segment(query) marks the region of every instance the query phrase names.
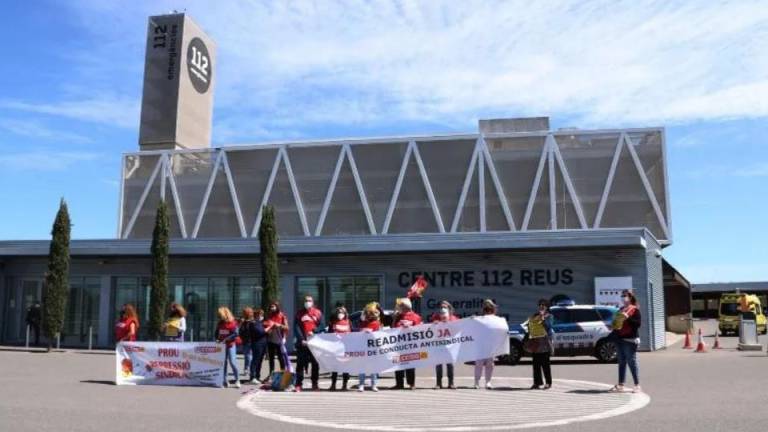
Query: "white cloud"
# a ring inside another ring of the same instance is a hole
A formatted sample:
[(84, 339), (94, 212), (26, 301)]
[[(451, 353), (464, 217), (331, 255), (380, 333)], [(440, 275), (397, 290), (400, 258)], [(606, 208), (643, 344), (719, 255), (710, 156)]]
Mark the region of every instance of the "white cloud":
[[(359, 2), (355, 1), (190, 3), (186, 10), (214, 37), (218, 46), (217, 116), (224, 118), (236, 112), (239, 117), (250, 116), (260, 129), (297, 128), (307, 124), (389, 124), (403, 120), (440, 122), (464, 130), (472, 129), (477, 116), (551, 115), (587, 126), (643, 125), (768, 116), (768, 57), (763, 54), (768, 41), (768, 10), (762, 2), (690, 2), (515, 2), (509, 1)], [(82, 19), (111, 53), (135, 52), (137, 41), (143, 41), (145, 16), (171, 10), (172, 3), (105, 6), (104, 2), (74, 2)]]
[(0, 154), (0, 167), (5, 170), (26, 171), (63, 171), (80, 162), (91, 161), (98, 159), (100, 155), (96, 153), (86, 152), (66, 152), (37, 150), (29, 152), (11, 153), (4, 152)]
[(82, 135), (70, 132), (54, 129), (39, 121), (24, 119), (19, 119), (5, 118), (0, 120), (0, 130), (4, 130), (18, 136), (42, 139), (50, 141), (57, 141), (75, 143), (87, 143), (93, 141), (89, 138)]
[(139, 106), (138, 97), (129, 97), (104, 94), (97, 94), (87, 98), (50, 102), (33, 102), (25, 100), (5, 99), (0, 100), (0, 108), (11, 110), (64, 117), (81, 121), (92, 122), (124, 128), (137, 128), (139, 121)]

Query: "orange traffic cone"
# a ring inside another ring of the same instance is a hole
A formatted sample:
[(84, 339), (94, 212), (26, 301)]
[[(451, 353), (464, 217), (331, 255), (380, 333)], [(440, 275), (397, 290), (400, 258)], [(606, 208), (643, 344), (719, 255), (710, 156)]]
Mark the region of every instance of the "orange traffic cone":
[(713, 344), (713, 349), (722, 349), (722, 347), (720, 345), (719, 335), (719, 331), (716, 330), (715, 337), (714, 346)]
[(686, 332), (684, 345), (683, 346), (682, 348), (685, 349), (692, 349), (691, 340), (691, 332), (689, 328)]
[(705, 344), (702, 337), (702, 331), (703, 330), (699, 329), (698, 334), (698, 341), (697, 346), (695, 352), (699, 353), (703, 353), (707, 352)]

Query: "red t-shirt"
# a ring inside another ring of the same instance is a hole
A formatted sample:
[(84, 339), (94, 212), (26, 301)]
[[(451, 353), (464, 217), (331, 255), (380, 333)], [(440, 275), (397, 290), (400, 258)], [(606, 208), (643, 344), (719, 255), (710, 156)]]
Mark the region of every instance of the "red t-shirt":
[(378, 331), (381, 329), (381, 325), (380, 321), (376, 320), (374, 321), (361, 321), (361, 329), (366, 329), (372, 331)]
[(334, 322), (331, 326), (331, 331), (335, 333), (347, 333), (351, 332), (351, 325), (348, 319), (344, 319), (339, 321)]
[(115, 326), (115, 338), (118, 342), (122, 340), (130, 333), (130, 325), (134, 324), (135, 327), (133, 336), (132, 334), (128, 340), (128, 341), (132, 342), (136, 341), (136, 335), (138, 332), (139, 324), (135, 319), (131, 318), (125, 318), (117, 322)]
[(318, 326), (322, 318), (322, 313), (318, 308), (313, 307), (308, 310), (302, 308), (297, 314), (296, 319), (300, 326), (302, 331), (305, 338), (311, 333), (314, 333)]
[(445, 322), (456, 321), (460, 319), (457, 315), (449, 314), (445, 319), (441, 314), (437, 313), (434, 313), (430, 318), (430, 322)]
[(398, 327), (408, 327), (418, 325), (422, 323), (421, 316), (412, 311), (409, 311), (402, 315), (398, 316), (397, 320), (394, 322), (393, 327), (397, 328)]
[(236, 320), (226, 322), (220, 321), (217, 328), (217, 341), (223, 341), (229, 338), (226, 343), (226, 347), (230, 347), (234, 344), (240, 345), (241, 341), (240, 337), (231, 338), (231, 335), (237, 333), (238, 329), (238, 325)]

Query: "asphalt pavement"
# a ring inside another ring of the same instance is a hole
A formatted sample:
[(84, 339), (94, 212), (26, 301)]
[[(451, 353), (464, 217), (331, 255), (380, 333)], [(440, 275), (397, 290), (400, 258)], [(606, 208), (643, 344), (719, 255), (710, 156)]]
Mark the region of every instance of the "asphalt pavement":
[[(262, 417), (242, 407), (260, 403), (246, 385), (241, 390), (206, 388), (114, 385), (115, 362), (113, 353), (103, 351), (27, 352), (14, 348), (0, 348), (0, 430), (60, 431), (64, 430), (95, 431), (114, 429), (182, 431), (265, 429), (275, 431), (311, 431), (332, 429), (276, 420), (280, 416)], [(765, 431), (768, 427), (768, 357), (765, 352), (743, 352), (736, 350), (737, 337), (721, 337), (722, 350), (712, 350), (714, 321), (695, 323), (704, 328), (709, 351), (703, 354), (681, 349), (681, 341), (663, 350), (639, 355), (641, 383), (651, 402), (633, 411), (605, 418), (533, 429), (552, 431)], [(314, 415), (323, 415), (325, 410), (316, 408), (327, 404), (328, 419), (348, 416), (365, 406), (383, 415), (375, 420), (385, 427), (388, 417), (402, 429), (406, 429), (410, 419), (421, 425), (425, 418), (438, 418), (448, 412), (470, 430), (483, 430), (483, 421), (472, 421), (479, 406), (498, 408), (504, 405), (512, 427), (515, 419), (525, 417), (528, 425), (541, 424), (562, 416), (561, 409), (579, 407), (599, 409), (594, 391), (564, 391), (578, 382), (588, 382), (594, 386), (615, 384), (616, 364), (602, 364), (590, 358), (554, 360), (555, 391), (549, 395), (523, 389), (530, 384), (531, 366), (527, 360), (516, 366), (497, 365), (495, 374), (499, 379), (495, 390), (473, 390), (468, 387), (451, 395), (451, 390), (431, 390), (434, 372), (428, 369), (418, 370), (419, 388), (400, 399), (395, 391), (365, 393), (364, 399), (352, 396), (334, 397), (306, 392), (296, 399), (296, 407), (307, 406), (317, 395)], [(472, 365), (460, 365), (455, 368), (457, 377), (471, 377)], [(291, 394), (283, 394), (277, 409), (293, 402)], [(385, 376), (380, 387), (393, 385), (392, 376)], [(557, 401), (565, 393), (569, 393), (569, 402)], [(380, 426), (372, 421), (367, 423), (370, 429)]]

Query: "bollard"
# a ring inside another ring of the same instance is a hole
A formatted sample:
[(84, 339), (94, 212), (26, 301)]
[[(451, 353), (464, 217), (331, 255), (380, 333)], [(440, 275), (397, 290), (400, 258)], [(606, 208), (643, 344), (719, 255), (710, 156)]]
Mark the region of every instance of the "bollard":
[(190, 342), (194, 342), (194, 329), (190, 329)]
[(30, 337), (30, 327), (29, 323), (26, 327), (26, 333), (25, 348), (28, 349), (29, 349)]
[(91, 326), (89, 326), (89, 330), (88, 345), (88, 350), (91, 351), (92, 349), (92, 341), (93, 331), (92, 333), (93, 327)]
[(60, 350), (60, 334), (58, 331), (56, 334), (56, 349), (59, 350)]

